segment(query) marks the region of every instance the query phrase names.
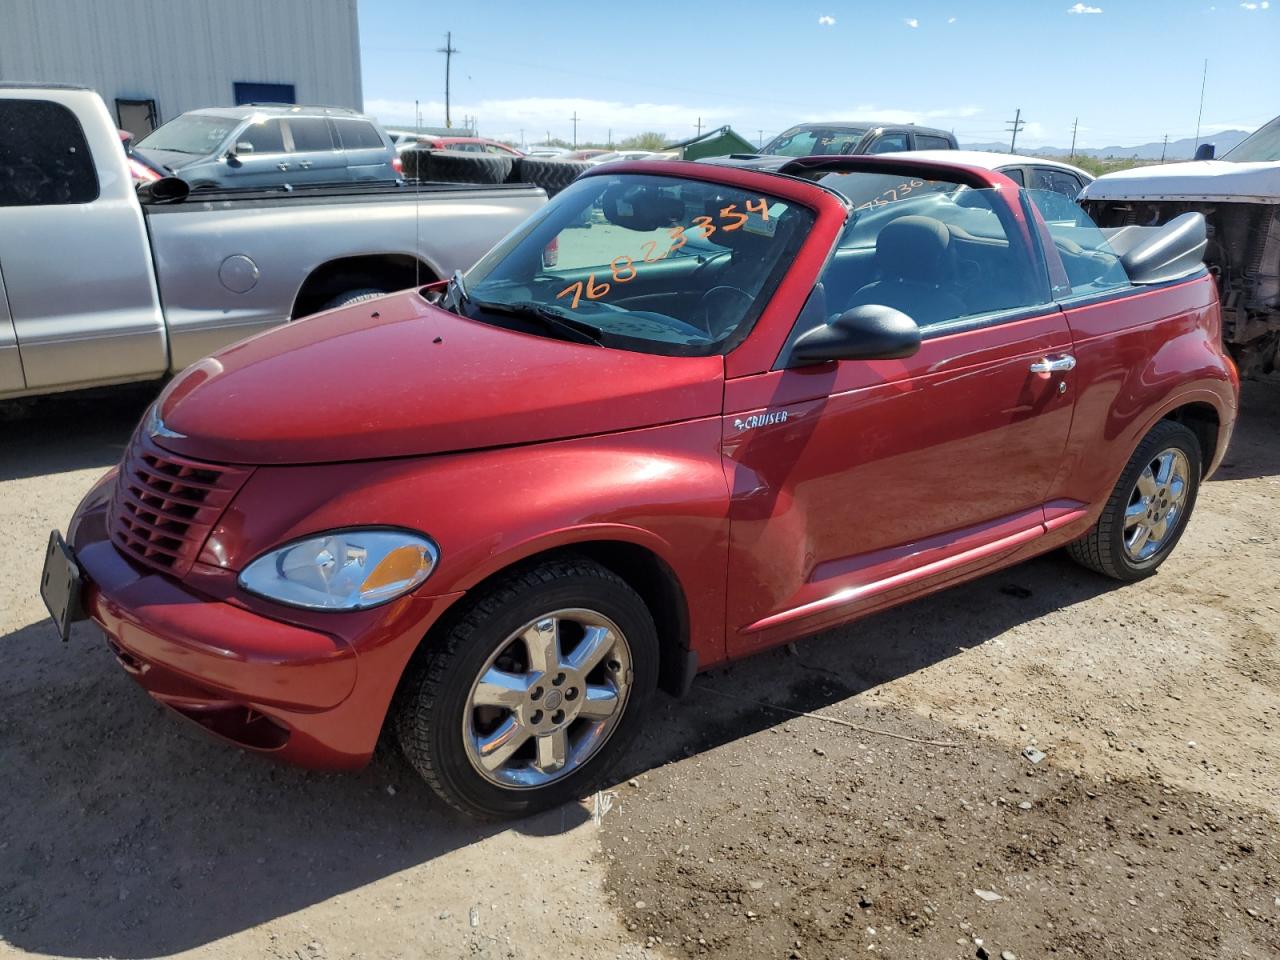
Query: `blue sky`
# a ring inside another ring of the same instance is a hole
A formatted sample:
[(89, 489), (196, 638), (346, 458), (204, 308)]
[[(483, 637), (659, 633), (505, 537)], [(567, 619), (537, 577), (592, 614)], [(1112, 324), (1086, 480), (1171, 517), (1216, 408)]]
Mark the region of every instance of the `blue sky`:
[(426, 124), (443, 124), (444, 57), (435, 52), (451, 29), (455, 48), (451, 98), (455, 123), (474, 114), (481, 134), (533, 142), (547, 134), (569, 139), (576, 110), (579, 140), (600, 140), (655, 128), (677, 139), (694, 135), (699, 117), (705, 126), (730, 125), (753, 140), (805, 119), (876, 119), (908, 121), (954, 129), (963, 141), (1007, 139), (1006, 123), (1020, 106), (1027, 122), (1018, 145), (1069, 145), (1073, 119), (1079, 117), (1079, 146), (1126, 145), (1195, 135), (1203, 59), (1210, 62), (1202, 131), (1252, 129), (1280, 112), (1280, 0), (1185, 0), (1071, 3), (1066, 0), (921, 0), (868, 3), (848, 0), (653, 0), (621, 4), (567, 0), (483, 0), (461, 3), (408, 0), (359, 0), (365, 108), (388, 124), (412, 122), (416, 98)]

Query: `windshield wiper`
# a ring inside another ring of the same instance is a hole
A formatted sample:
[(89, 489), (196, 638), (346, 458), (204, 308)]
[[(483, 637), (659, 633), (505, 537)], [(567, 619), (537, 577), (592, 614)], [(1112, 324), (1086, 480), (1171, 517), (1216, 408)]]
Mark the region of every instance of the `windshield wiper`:
[(471, 300), (465, 285), (462, 270), (455, 270), (448, 281), (443, 299), (443, 305), (464, 316), (462, 309), (463, 305)]
[(516, 302), (512, 303), (493, 301), (470, 301), (479, 309), (492, 313), (537, 321), (545, 328), (576, 342), (603, 345), (605, 330), (579, 319), (564, 316), (548, 306), (530, 301)]

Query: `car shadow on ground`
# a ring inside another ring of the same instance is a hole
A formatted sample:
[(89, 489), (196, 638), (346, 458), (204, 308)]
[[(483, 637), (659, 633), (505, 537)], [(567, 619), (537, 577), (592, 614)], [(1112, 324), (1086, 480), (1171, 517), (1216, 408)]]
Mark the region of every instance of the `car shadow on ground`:
[(1248, 381), (1242, 384), (1240, 417), (1226, 455), (1213, 480), (1237, 480), (1264, 477), (1280, 477), (1280, 372), (1260, 380)]
[[(0, 639), (8, 657), (10, 681), (0, 697), (0, 764), (9, 783), (0, 799), (0, 938), (23, 950), (65, 956), (150, 957), (197, 947), (355, 889), (510, 828), (531, 835), (559, 834), (587, 820), (587, 806), (572, 805), (510, 825), (478, 825), (445, 809), (394, 750), (382, 746), (370, 767), (357, 773), (327, 774), (292, 769), (214, 741), (157, 706), (121, 672), (92, 627), (79, 624), (70, 643), (61, 645), (49, 624), (39, 622)], [(749, 702), (764, 699), (795, 710), (815, 711), (987, 641), (1017, 624), (1110, 588), (1110, 583), (1051, 556), (797, 644), (798, 654), (774, 651), (700, 678), (694, 695), (681, 701), (661, 697), (652, 723), (614, 782), (788, 720), (788, 716)]]
[(107, 468), (119, 461), (134, 427), (159, 390), (155, 384), (97, 393), (55, 396), (36, 400), (0, 403), (0, 482), (96, 467)]

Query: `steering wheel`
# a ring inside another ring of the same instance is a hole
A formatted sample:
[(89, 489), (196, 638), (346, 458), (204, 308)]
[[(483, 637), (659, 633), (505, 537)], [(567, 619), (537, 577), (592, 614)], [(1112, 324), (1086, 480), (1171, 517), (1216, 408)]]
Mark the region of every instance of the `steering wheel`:
[(715, 264), (720, 263), (724, 258), (732, 255), (732, 250), (723, 250), (710, 255), (701, 263), (696, 267), (690, 275), (688, 282), (690, 286), (695, 286), (705, 272)]
[(722, 336), (729, 324), (719, 321), (719, 318), (738, 316), (739, 320), (751, 307), (755, 298), (750, 294), (740, 288), (728, 285), (719, 285), (709, 289), (702, 295), (699, 305), (699, 312), (708, 335), (717, 340)]

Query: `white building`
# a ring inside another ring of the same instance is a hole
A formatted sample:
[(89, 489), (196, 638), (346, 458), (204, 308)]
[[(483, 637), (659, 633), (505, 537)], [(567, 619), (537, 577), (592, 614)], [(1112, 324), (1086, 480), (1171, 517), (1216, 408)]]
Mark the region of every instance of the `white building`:
[(0, 81), (60, 82), (88, 86), (100, 92), (120, 126), (139, 137), (183, 112), (196, 108), (259, 102), (289, 102), (363, 109), (356, 0), (0, 0)]

